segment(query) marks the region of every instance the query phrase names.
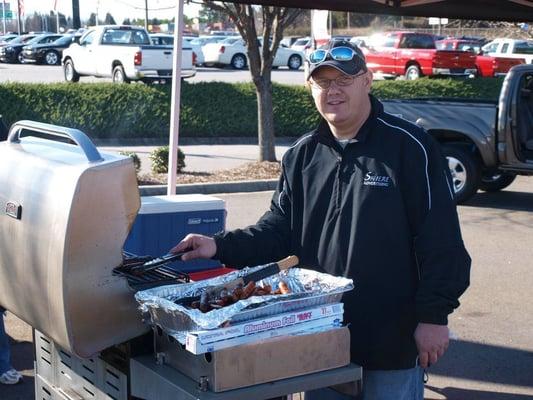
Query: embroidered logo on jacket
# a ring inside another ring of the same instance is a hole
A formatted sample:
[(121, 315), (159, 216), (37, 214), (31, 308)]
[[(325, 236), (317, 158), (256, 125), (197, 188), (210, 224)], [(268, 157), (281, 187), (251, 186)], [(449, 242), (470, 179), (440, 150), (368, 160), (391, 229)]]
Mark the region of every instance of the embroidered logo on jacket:
[(367, 172), (364, 178), (363, 183), (365, 185), (372, 186), (389, 187), (391, 184), (391, 178), (388, 176), (383, 176), (377, 175), (373, 172)]

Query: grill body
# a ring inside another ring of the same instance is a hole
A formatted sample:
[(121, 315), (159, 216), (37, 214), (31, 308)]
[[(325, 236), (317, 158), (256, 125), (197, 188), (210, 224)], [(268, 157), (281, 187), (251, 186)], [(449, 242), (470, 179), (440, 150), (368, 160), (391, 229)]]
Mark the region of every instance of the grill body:
[(140, 206), (140, 200), (134, 167), (131, 158), (100, 153), (81, 131), (26, 121), (12, 125), (7, 141), (0, 144), (0, 304), (54, 341), (61, 347), (81, 357), (88, 357), (108, 347), (144, 333), (148, 329), (142, 323), (131, 289), (123, 277), (113, 275), (113, 268), (122, 263), (122, 247)]

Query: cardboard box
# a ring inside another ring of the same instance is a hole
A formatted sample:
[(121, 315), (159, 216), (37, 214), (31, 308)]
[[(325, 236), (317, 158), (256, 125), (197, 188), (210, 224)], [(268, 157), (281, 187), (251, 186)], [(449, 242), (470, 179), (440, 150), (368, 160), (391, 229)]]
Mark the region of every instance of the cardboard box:
[(322, 318), (313, 320), (297, 324), (288, 325), (277, 329), (272, 329), (249, 335), (240, 336), (210, 343), (203, 344), (195, 337), (186, 336), (186, 349), (194, 354), (201, 354), (220, 350), (249, 343), (254, 344), (259, 343), (265, 339), (295, 334), (310, 331), (318, 328), (337, 327), (342, 325), (343, 314), (337, 314)]
[(350, 334), (347, 327), (339, 327), (320, 332), (303, 335), (278, 337), (264, 340), (257, 343), (242, 345), (201, 355), (193, 355), (176, 342), (172, 343), (164, 335), (156, 338), (157, 351), (165, 353), (167, 357), (165, 362), (197, 382), (207, 379), (209, 390), (216, 392), (225, 391), (336, 368), (348, 365), (350, 361)]
[(191, 332), (187, 334), (187, 342), (197, 341), (203, 344), (207, 344), (240, 336), (251, 335), (265, 331), (284, 327), (335, 315), (342, 315), (344, 310), (343, 303), (333, 303), (311, 308), (289, 312), (283, 314), (247, 321), (243, 323), (232, 325), (228, 327), (215, 329)]

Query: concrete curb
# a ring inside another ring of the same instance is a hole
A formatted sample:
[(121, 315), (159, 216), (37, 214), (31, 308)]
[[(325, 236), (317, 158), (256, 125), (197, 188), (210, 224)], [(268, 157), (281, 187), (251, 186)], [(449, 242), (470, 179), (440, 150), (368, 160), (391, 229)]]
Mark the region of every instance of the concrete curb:
[[(226, 182), (206, 183), (180, 184), (176, 186), (176, 194), (204, 194), (227, 193), (249, 192), (268, 191), (275, 190), (278, 182), (278, 180), (257, 180), (253, 181), (236, 181)], [(139, 186), (140, 196), (147, 196), (166, 195), (167, 191), (167, 185), (142, 185), (144, 186)]]

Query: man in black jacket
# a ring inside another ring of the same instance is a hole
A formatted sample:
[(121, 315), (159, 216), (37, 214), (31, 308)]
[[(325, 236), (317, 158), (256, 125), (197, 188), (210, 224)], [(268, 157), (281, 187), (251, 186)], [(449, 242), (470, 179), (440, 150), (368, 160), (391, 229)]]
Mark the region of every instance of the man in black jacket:
[[(253, 226), (208, 237), (190, 234), (172, 250), (192, 249), (183, 259), (214, 257), (231, 266), (258, 265), (296, 253), (303, 265), (335, 275), (354, 279), (355, 289), (344, 297), (346, 322), (350, 323), (352, 361), (364, 367), (364, 399), (423, 399), (423, 369), (435, 363), (448, 348), (447, 316), (459, 305), (458, 298), (469, 285), (470, 259), (462, 241), (449, 170), (436, 142), (422, 129), (402, 119), (384, 112), (382, 104), (370, 94), (372, 75), (359, 48), (345, 41), (336, 41), (310, 54), (308, 79), (316, 106), (323, 119), (316, 129), (299, 139), (285, 154), (282, 160), (282, 174), (269, 211)], [(324, 392), (312, 392), (305, 399), (343, 398)]]

